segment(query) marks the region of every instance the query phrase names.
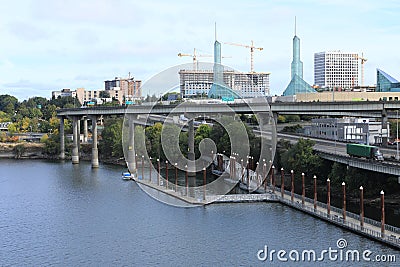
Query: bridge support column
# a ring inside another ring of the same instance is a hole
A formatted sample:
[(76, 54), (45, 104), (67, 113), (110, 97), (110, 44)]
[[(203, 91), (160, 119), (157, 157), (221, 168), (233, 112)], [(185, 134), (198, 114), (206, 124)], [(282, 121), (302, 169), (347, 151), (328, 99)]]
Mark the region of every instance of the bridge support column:
[(65, 159), (65, 129), (64, 122), (65, 118), (66, 117), (62, 116), (60, 118), (60, 155), (60, 159)]
[[(98, 140), (97, 135), (97, 116), (94, 116), (91, 118), (92, 122), (92, 168), (98, 168), (99, 166), (98, 150), (97, 143)], [(87, 120), (85, 117), (84, 123), (86, 134), (86, 139), (87, 137)]]
[(83, 121), (84, 133), (83, 142), (86, 143), (88, 142), (88, 118), (86, 117), (84, 117)]
[(73, 117), (73, 139), (72, 156), (72, 163), (74, 164), (78, 164), (79, 162), (79, 155), (78, 146), (79, 142), (78, 137), (78, 117), (74, 116)]
[(126, 160), (128, 168), (131, 174), (135, 177), (136, 177), (137, 171), (136, 160), (134, 144), (134, 135), (135, 125), (131, 116), (128, 120), (129, 125), (128, 140), (128, 145), (127, 156)]
[(188, 150), (189, 148), (188, 155), (188, 160), (189, 158), (188, 167), (188, 175), (191, 176), (195, 176), (196, 173), (195, 168), (195, 163), (194, 142), (194, 121), (193, 119), (189, 121), (188, 126)]
[(80, 140), (81, 134), (81, 121), (78, 117), (77, 125), (78, 129), (77, 127), (78, 131), (77, 129), (78, 135), (78, 140), (77, 138), (78, 144), (78, 152), (80, 156), (81, 148), (81, 138)]
[[(387, 112), (384, 108), (382, 111), (381, 123), (382, 131), (382, 147), (387, 147), (388, 141), (388, 136), (389, 134), (387, 126), (388, 124), (388, 119)], [(384, 132), (386, 132), (386, 135), (384, 135)]]

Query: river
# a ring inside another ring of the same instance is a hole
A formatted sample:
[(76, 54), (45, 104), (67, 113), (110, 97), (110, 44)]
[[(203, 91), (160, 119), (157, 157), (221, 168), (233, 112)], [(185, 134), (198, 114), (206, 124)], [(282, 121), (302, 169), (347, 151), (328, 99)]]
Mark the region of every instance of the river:
[[(284, 263), (274, 254), (263, 261), (265, 245), (269, 256), (272, 250), (287, 250), (286, 259), (290, 250), (301, 251), (314, 249), (319, 257), (319, 252), (330, 247), (340, 251), (346, 249), (357, 250), (361, 253), (368, 249), (375, 255), (394, 255), (398, 265), (400, 258), (398, 251), (319, 220), (280, 204), (269, 203), (215, 204), (203, 207), (189, 208), (177, 208), (158, 202), (142, 191), (134, 182), (121, 180), (121, 167), (110, 165), (100, 165), (100, 169), (91, 169), (89, 162), (82, 162), (78, 165), (72, 165), (70, 161), (56, 162), (37, 160), (7, 160), (1, 159), (0, 166), (0, 266), (155, 266), (264, 266), (268, 265), (279, 266), (320, 266), (322, 262), (295, 262), (290, 259)], [(373, 262), (359, 262), (345, 263), (339, 259), (331, 261), (326, 254), (323, 263), (327, 266), (337, 266), (350, 265), (370, 266)], [(348, 247), (338, 250), (337, 239), (345, 239)], [(395, 263), (379, 263), (379, 266), (395, 266)]]

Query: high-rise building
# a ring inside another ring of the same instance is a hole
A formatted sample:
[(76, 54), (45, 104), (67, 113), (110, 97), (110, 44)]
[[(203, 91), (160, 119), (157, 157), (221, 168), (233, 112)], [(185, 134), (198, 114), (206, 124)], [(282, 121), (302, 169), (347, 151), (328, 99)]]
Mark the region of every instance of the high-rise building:
[(320, 52), (314, 54), (314, 82), (318, 87), (330, 89), (331, 88), (344, 89), (348, 89), (353, 88), (358, 85), (359, 80), (359, 76), (358, 59), (359, 57), (357, 53), (349, 53), (338, 51), (330, 51), (326, 52)]
[(123, 97), (127, 100), (132, 100), (141, 98), (141, 85), (142, 81), (138, 80), (134, 80), (134, 78), (132, 77), (125, 78), (115, 77), (115, 79), (113, 80), (109, 80), (105, 81), (105, 90), (120, 90)]
[(208, 69), (202, 70), (179, 70), (180, 82), (180, 91), (183, 98), (187, 98), (199, 96), (207, 96), (210, 98), (248, 98), (261, 97), (269, 95), (269, 77), (270, 73), (262, 73), (254, 72), (244, 73), (231, 70), (226, 70), (221, 63), (221, 44), (215, 39), (214, 48), (214, 61), (213, 70)]
[[(233, 92), (243, 98), (251, 98), (255, 97), (266, 96), (270, 94), (270, 88), (269, 77), (270, 73), (259, 73), (257, 72), (253, 73), (249, 72), (244, 73), (230, 70), (223, 70), (223, 79), (224, 85), (228, 87)], [(214, 72), (211, 70), (179, 70), (180, 82), (180, 89), (181, 95), (185, 98), (194, 97), (204, 95), (204, 96), (209, 95), (210, 90), (214, 82)], [(219, 89), (216, 93), (221, 92)], [(224, 94), (219, 95), (224, 97)]]
[(315, 93), (315, 91), (308, 83), (303, 80), (303, 63), (300, 59), (300, 40), (296, 33), (296, 23), (295, 26), (295, 34), (293, 38), (293, 59), (291, 65), (291, 80), (289, 84), (283, 93), (284, 96), (290, 96), (295, 95), (301, 93)]

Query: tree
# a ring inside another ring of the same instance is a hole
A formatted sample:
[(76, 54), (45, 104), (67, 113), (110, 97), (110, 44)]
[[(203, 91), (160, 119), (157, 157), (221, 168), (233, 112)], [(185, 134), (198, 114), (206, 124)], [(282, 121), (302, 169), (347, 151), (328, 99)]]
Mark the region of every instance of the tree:
[(5, 112), (6, 113), (13, 115), (16, 107), (18, 103), (18, 99), (16, 97), (9, 95), (5, 94), (7, 95), (0, 95), (0, 110)]
[(10, 122), (11, 120), (11, 115), (3, 111), (0, 111), (0, 122)]
[(101, 154), (106, 157), (110, 157), (119, 158), (124, 156), (123, 152), (122, 141), (122, 119), (118, 118), (107, 118), (104, 123), (104, 130), (102, 131), (100, 144), (99, 146)]
[(158, 158), (164, 160), (165, 160), (165, 157), (162, 150), (161, 145), (161, 138), (162, 124), (158, 122), (159, 123), (156, 123), (152, 126), (146, 127), (145, 131), (146, 141), (146, 148), (152, 158)]
[(205, 124), (201, 124), (197, 129), (195, 133), (195, 138), (194, 136), (195, 142), (195, 148), (198, 148), (196, 149), (195, 150), (195, 154), (196, 158), (200, 157), (200, 152), (199, 145), (202, 140), (206, 138), (209, 138), (211, 133), (212, 129), (209, 125)]
[(145, 155), (146, 153), (145, 134), (144, 128), (141, 126), (135, 126), (134, 135), (134, 141), (135, 147), (134, 145), (135, 152), (136, 154), (141, 155)]
[(322, 159), (318, 155), (314, 154), (313, 149), (315, 142), (311, 140), (307, 139), (300, 138), (296, 144), (292, 146), (285, 152), (281, 156), (281, 162), (283, 166), (286, 170), (293, 170), (298, 178), (302, 172), (307, 173), (311, 176), (319, 172), (319, 170), (322, 165)]

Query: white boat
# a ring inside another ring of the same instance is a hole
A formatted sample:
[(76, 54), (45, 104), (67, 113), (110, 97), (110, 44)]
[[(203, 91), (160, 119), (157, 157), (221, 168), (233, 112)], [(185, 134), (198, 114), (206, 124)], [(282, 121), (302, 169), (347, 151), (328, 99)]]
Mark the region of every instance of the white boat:
[(122, 175), (122, 179), (125, 180), (129, 180), (133, 179), (133, 175), (129, 172), (123, 172)]

